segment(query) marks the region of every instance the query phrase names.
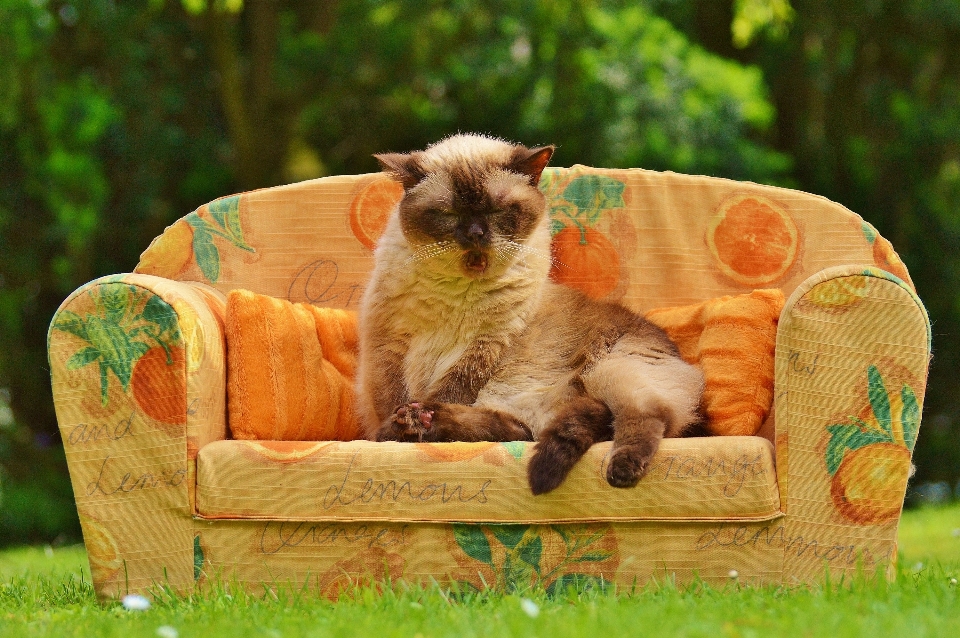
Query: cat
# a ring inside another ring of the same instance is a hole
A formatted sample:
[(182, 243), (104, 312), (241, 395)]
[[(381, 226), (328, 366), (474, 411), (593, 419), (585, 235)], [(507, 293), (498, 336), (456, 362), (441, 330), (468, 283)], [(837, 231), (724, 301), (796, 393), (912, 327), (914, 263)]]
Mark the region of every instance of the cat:
[(534, 495), (554, 490), (593, 443), (614, 440), (606, 466), (606, 482), (615, 487), (633, 487), (645, 474), (662, 438), (679, 436), (699, 421), (699, 407), (704, 381), (699, 369), (682, 361), (676, 347), (663, 331), (621, 305), (592, 300), (577, 291), (550, 281), (550, 218), (538, 182), (555, 149), (551, 146), (531, 148), (480, 135), (457, 134), (416, 153), (375, 155), (382, 167), (403, 185), (404, 194), (376, 247), (373, 275), (362, 297), (359, 319), (358, 409), (366, 437), (378, 441), (538, 441), (528, 467), (528, 482)]

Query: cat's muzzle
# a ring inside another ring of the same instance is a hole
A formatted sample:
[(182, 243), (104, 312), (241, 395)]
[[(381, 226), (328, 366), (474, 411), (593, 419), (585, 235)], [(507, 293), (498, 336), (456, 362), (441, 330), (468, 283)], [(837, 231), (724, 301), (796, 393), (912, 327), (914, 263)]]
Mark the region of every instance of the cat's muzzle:
[(463, 260), (463, 265), (467, 274), (473, 276), (478, 276), (482, 275), (486, 272), (488, 265), (488, 257), (485, 251), (473, 249), (464, 253)]

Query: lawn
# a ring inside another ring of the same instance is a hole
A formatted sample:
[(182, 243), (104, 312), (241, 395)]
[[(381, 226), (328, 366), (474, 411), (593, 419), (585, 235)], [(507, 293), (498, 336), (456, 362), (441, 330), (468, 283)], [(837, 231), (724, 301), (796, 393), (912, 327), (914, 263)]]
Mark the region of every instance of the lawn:
[(378, 638), (446, 636), (611, 636), (652, 634), (667, 636), (827, 636), (837, 638), (848, 636), (960, 636), (960, 508), (960, 504), (905, 512), (900, 530), (900, 564), (895, 582), (865, 579), (794, 590), (729, 586), (721, 589), (698, 586), (679, 589), (666, 582), (632, 594), (587, 591), (550, 599), (541, 592), (508, 595), (489, 593), (455, 599), (437, 588), (392, 590), (381, 593), (366, 588), (337, 603), (290, 594), (266, 598), (248, 594), (226, 586), (189, 599), (162, 596), (146, 611), (127, 611), (118, 602), (101, 607), (94, 597), (83, 547), (10, 549), (0, 553), (0, 636), (137, 636), (165, 638), (199, 636), (374, 636)]

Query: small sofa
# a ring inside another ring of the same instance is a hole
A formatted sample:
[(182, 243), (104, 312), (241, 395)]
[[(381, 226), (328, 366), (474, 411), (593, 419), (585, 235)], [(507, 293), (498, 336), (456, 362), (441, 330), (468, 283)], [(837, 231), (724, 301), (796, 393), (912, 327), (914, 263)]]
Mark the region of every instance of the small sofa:
[(447, 583), (461, 588), (641, 585), (652, 580), (796, 584), (860, 570), (890, 569), (896, 558), (897, 529), (920, 421), (930, 350), (930, 323), (901, 259), (872, 226), (850, 211), (817, 195), (749, 183), (636, 169), (610, 171), (578, 166), (546, 170), (541, 183), (554, 220), (554, 257), (568, 267), (556, 278), (595, 297), (616, 300), (639, 312), (776, 287), (787, 296), (776, 333), (773, 408), (756, 435), (665, 439), (646, 477), (633, 489), (613, 489), (602, 479), (609, 443), (595, 445), (558, 490), (534, 498), (526, 486), (525, 469), (535, 444), (525, 442), (421, 444), (385, 442), (233, 440), (227, 420), (224, 296), (233, 288), (328, 307), (355, 309), (372, 266), (375, 242), (402, 189), (383, 174), (330, 177), (218, 199), (177, 221), (150, 245), (133, 273), (102, 277), (71, 293), (52, 320), (48, 342), (54, 400), (96, 591), (104, 600), (165, 585), (184, 593), (218, 578), (255, 588), (292, 586), (332, 597), (354, 584), (379, 580)]

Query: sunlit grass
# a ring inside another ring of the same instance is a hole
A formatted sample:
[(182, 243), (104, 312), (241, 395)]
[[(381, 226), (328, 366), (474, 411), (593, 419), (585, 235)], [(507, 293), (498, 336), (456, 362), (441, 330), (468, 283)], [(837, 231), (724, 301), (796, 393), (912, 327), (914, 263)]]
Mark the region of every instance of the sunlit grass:
[(183, 598), (158, 590), (148, 611), (131, 612), (118, 603), (100, 605), (94, 597), (83, 548), (21, 548), (0, 552), (0, 636), (226, 636), (237, 638), (248, 636), (466, 636), (609, 636), (654, 634), (669, 636), (825, 636), (947, 636), (960, 634), (960, 588), (950, 581), (960, 577), (960, 537), (952, 534), (960, 525), (960, 505), (905, 513), (901, 526), (901, 561), (895, 582), (860, 577), (809, 588), (739, 587), (734, 581), (720, 589), (699, 584), (680, 588), (668, 582), (656, 584), (634, 593), (588, 591), (551, 598), (541, 591), (506, 594), (490, 592), (457, 596), (436, 587), (361, 588), (334, 603), (294, 591), (280, 591), (279, 595), (250, 593), (229, 584), (218, 585), (200, 595)]
[(932, 564), (938, 561), (946, 563), (960, 563), (960, 503), (949, 506), (929, 507), (906, 511), (901, 520), (898, 538), (898, 548), (901, 555), (901, 561), (904, 566), (910, 567), (918, 563)]

